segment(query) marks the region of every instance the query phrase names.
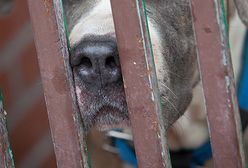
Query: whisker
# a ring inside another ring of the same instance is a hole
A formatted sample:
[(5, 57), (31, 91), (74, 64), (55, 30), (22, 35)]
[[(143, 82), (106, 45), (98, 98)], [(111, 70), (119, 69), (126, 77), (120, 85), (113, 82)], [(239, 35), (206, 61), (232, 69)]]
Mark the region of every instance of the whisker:
[(163, 96), (161, 97), (166, 101), (173, 107), (175, 111), (179, 113), (178, 109), (174, 106), (174, 104), (167, 98), (169, 97)]
[(189, 79), (191, 78), (186, 78), (179, 75), (178, 74), (167, 69), (165, 69), (166, 72), (172, 74), (181, 79)]
[(173, 95), (177, 100), (178, 98), (178, 97), (168, 86), (164, 83), (162, 83), (162, 86), (169, 90)]

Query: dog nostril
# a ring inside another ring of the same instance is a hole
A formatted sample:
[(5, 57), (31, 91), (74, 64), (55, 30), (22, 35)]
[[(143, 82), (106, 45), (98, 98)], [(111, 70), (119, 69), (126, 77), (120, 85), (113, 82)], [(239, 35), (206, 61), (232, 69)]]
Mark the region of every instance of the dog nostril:
[(112, 56), (111, 56), (107, 58), (105, 62), (105, 67), (108, 67), (112, 69), (117, 67), (117, 65), (114, 57)]
[(81, 60), (80, 65), (88, 68), (92, 68), (92, 64), (91, 60), (87, 57), (83, 57)]

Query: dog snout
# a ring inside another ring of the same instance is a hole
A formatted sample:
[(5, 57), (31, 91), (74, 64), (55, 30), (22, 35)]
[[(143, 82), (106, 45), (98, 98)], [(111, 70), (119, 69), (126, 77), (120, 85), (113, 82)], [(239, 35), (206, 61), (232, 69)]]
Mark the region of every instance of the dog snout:
[(98, 36), (100, 37), (90, 37), (81, 41), (74, 51), (71, 61), (71, 65), (76, 69), (79, 75), (84, 82), (85, 83), (90, 85), (94, 87), (104, 87), (109, 84), (117, 82), (121, 79), (121, 72), (116, 41), (114, 39)]

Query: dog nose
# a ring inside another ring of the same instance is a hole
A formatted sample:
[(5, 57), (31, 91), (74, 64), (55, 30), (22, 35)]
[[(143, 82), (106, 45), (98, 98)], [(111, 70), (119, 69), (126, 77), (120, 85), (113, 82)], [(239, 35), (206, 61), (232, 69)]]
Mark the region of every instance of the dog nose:
[(81, 44), (77, 46), (72, 57), (71, 62), (72, 66), (75, 67), (81, 78), (84, 82), (95, 86), (100, 86), (99, 85), (103, 86), (119, 81), (121, 78), (121, 72), (118, 55), (117, 45), (115, 41), (116, 40), (101, 38), (89, 38), (91, 39), (84, 40)]

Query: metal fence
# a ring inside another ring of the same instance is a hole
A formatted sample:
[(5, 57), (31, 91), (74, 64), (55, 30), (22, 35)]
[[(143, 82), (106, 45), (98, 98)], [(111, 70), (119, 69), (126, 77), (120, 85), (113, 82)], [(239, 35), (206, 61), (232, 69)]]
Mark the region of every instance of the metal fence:
[(8, 139), (8, 135), (6, 123), (6, 117), (7, 113), (4, 111), (3, 106), (3, 97), (1, 91), (0, 92), (0, 168), (13, 168), (14, 166), (13, 158), (11, 148), (10, 150), (10, 145)]
[[(144, 2), (141, 0), (111, 0), (113, 14), (120, 58), (125, 86), (125, 90), (126, 96), (134, 139), (135, 150), (140, 168), (154, 168), (171, 167), (166, 140), (166, 133), (161, 114), (160, 97), (158, 93), (158, 87), (153, 60), (152, 52), (146, 20)], [(72, 72), (69, 63), (69, 56), (61, 0), (29, 0), (29, 5), (36, 45), (39, 61), (50, 124), (58, 167), (72, 168), (89, 167), (86, 144), (74, 90)], [(191, 0), (191, 5), (198, 55), (200, 71), (203, 84), (213, 156), (214, 162), (214, 166), (218, 168), (229, 167), (244, 167), (244, 156), (242, 147), (239, 116), (236, 99), (235, 90), (226, 30), (224, 24), (223, 11), (220, 4), (220, 0), (211, 0), (207, 1)], [(128, 22), (122, 22), (122, 15), (128, 16)], [(124, 42), (129, 40), (129, 44)], [(133, 64), (135, 62), (139, 64)]]

